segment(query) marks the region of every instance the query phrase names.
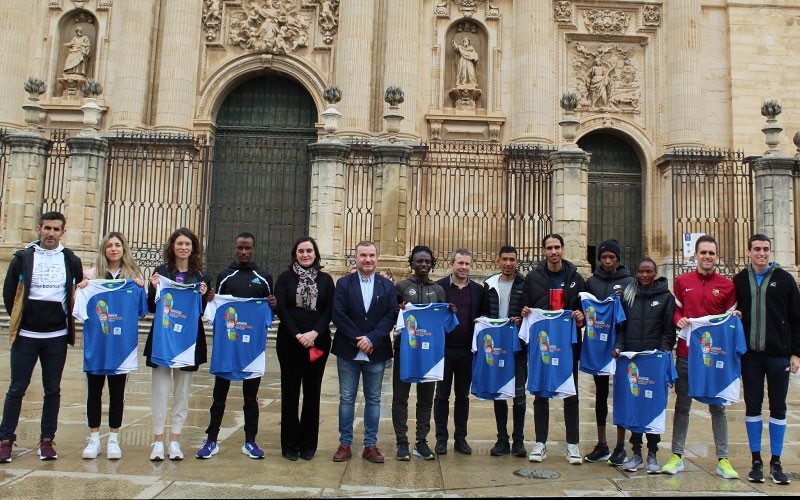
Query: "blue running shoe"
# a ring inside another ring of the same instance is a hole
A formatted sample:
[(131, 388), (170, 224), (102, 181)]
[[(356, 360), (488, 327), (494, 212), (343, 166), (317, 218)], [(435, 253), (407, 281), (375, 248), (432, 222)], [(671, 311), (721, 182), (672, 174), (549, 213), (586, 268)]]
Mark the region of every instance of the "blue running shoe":
[(245, 444), (242, 448), (242, 453), (246, 455), (252, 459), (260, 459), (264, 458), (265, 454), (254, 441), (250, 441), (245, 443)]
[(196, 454), (196, 458), (201, 459), (208, 459), (215, 455), (219, 453), (219, 448), (215, 441), (206, 440), (203, 446)]

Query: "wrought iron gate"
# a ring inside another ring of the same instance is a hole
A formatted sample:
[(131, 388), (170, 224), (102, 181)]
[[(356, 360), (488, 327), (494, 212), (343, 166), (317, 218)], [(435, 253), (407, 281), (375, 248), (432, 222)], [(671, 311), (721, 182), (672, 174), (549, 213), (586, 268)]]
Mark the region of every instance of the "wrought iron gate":
[(674, 275), (689, 271), (693, 266), (684, 259), (683, 246), (685, 235), (693, 233), (702, 233), (714, 236), (718, 242), (720, 258), (719, 273), (731, 277), (747, 265), (747, 241), (754, 227), (753, 180), (751, 166), (741, 151), (689, 149), (679, 149), (668, 155), (672, 176), (672, 207), (674, 223), (673, 229)]

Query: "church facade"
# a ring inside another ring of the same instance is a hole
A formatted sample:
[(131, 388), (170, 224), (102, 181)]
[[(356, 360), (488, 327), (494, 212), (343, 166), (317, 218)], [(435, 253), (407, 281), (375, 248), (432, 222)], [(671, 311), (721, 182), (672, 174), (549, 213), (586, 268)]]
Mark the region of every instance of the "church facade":
[[(489, 273), (498, 246), (514, 243), (529, 267), (538, 257), (538, 237), (553, 231), (567, 237), (566, 256), (587, 271), (600, 240), (618, 238), (629, 268), (646, 253), (670, 271), (681, 269), (685, 239), (702, 232), (719, 237), (724, 265), (732, 272), (744, 264), (743, 242), (755, 229), (776, 237), (777, 260), (793, 269), (797, 261), (794, 188), (798, 175), (792, 136), (800, 127), (799, 60), (792, 49), (800, 45), (800, 3), (794, 0), (751, 1), (739, 0), (401, 0), (0, 0), (4, 23), (0, 43), (5, 68), (0, 77), (0, 128), (4, 129), (1, 261), (32, 238), (38, 212), (58, 207), (69, 216), (66, 243), (90, 259), (104, 231), (122, 230), (148, 268), (171, 230), (186, 225), (202, 235), (212, 272), (232, 257), (232, 237), (245, 229), (259, 237), (260, 257), (274, 273), (287, 264), (291, 241), (306, 233), (318, 239), (329, 270), (345, 273), (358, 240), (376, 240), (385, 264), (401, 270), (410, 247), (428, 243), (443, 258), (459, 246), (473, 249), (479, 274)], [(779, 101), (784, 113), (764, 116), (761, 108), (767, 98)], [(45, 83), (44, 93), (22, 88), (29, 75)]]

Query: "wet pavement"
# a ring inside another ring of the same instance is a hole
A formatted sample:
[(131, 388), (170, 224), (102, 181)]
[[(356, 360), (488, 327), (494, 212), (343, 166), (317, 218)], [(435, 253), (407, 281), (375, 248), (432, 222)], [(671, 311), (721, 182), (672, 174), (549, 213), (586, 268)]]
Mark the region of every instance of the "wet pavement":
[[(290, 462), (280, 455), (280, 394), (279, 369), (272, 339), (268, 347), (267, 371), (259, 394), (261, 410), (257, 443), (267, 452), (264, 460), (251, 460), (241, 453), (244, 436), (240, 383), (232, 384), (220, 437), (220, 453), (209, 460), (195, 460), (194, 453), (202, 444), (209, 417), (213, 379), (206, 364), (194, 377), (190, 400), (190, 411), (181, 439), (186, 461), (153, 463), (148, 460), (152, 439), (150, 415), (150, 371), (140, 357), (140, 369), (129, 376), (124, 423), (119, 435), (124, 458), (112, 462), (104, 457), (107, 427), (101, 428), (103, 452), (97, 460), (84, 460), (80, 457), (88, 435), (85, 418), (85, 384), (80, 347), (70, 348), (62, 385), (62, 401), (56, 445), (60, 459), (44, 463), (36, 457), (42, 390), (38, 366), (24, 402), (13, 463), (0, 465), (0, 498), (187, 498), (355, 497), (396, 496), (408, 497), (615, 496), (798, 495), (800, 488), (800, 378), (792, 376), (783, 465), (794, 481), (788, 486), (748, 483), (746, 477), (751, 460), (744, 425), (744, 403), (728, 407), (731, 461), (743, 479), (727, 480), (717, 477), (710, 418), (705, 406), (694, 403), (685, 457), (686, 471), (675, 476), (628, 473), (603, 463), (572, 465), (566, 463), (562, 406), (558, 400), (551, 404), (551, 426), (547, 460), (537, 465), (512, 456), (492, 457), (488, 454), (495, 441), (495, 424), (491, 402), (471, 400), (468, 440), (473, 450), (471, 457), (454, 453), (451, 438), (448, 454), (430, 462), (416, 458), (409, 462), (395, 462), (391, 412), (391, 368), (385, 374), (378, 445), (388, 459), (383, 465), (369, 463), (359, 457), (361, 449), (363, 398), (357, 401), (354, 458), (345, 464), (330, 461), (338, 445), (338, 386), (335, 357), (329, 358), (322, 394), (319, 450), (314, 460)], [(580, 374), (582, 453), (592, 450), (597, 437), (594, 421), (592, 377)], [(4, 334), (0, 338), (0, 396), (4, 395), (9, 383), (9, 347)], [(659, 462), (663, 465), (669, 457), (673, 397), (667, 417), (667, 432), (662, 438)], [(528, 397), (527, 447), (530, 452), (533, 434), (532, 398)], [(769, 451), (766, 413), (763, 450)], [(103, 423), (107, 423), (107, 410), (104, 406)]]

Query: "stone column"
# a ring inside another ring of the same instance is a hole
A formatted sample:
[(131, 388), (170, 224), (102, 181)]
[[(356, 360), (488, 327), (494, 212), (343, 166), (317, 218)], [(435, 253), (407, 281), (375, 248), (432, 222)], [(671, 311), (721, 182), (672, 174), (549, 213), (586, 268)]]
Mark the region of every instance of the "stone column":
[(558, 95), (554, 86), (557, 79), (552, 76), (558, 73), (552, 51), (554, 36), (553, 8), (551, 0), (514, 1), (512, 19), (514, 36), (512, 86), (514, 94), (514, 103), (510, 121), (512, 142), (520, 142), (553, 144), (556, 136), (552, 116), (553, 96)]
[(0, 102), (0, 128), (18, 128), (23, 122), (23, 113), (17, 104), (24, 99), (24, 93), (20, 84), (28, 77), (32, 67), (28, 65), (33, 61), (28, 51), (31, 47), (30, 38), (30, 28), (33, 24), (31, 19), (34, 9), (29, 2), (20, 2), (16, 0), (0, 0), (0, 12), (3, 18), (3, 29), (0, 29), (0, 45), (3, 49), (2, 66), (0, 73)]
[(4, 234), (3, 245), (17, 250), (22, 245), (36, 239), (36, 229), (41, 213), (46, 163), (50, 141), (41, 137), (38, 133), (27, 130), (7, 137), (7, 141), (10, 149), (10, 156), (6, 169), (5, 190), (2, 202), (2, 207)]
[(77, 252), (85, 261), (96, 256), (102, 235), (101, 223), (104, 209), (104, 176), (108, 152), (108, 141), (96, 135), (71, 137), (66, 140), (68, 151), (68, 172), (65, 180), (70, 187), (65, 204), (65, 213), (68, 229), (63, 238), (64, 245)]
[(753, 164), (755, 180), (754, 207), (756, 207), (756, 223), (755, 232), (762, 233), (772, 238), (773, 260), (796, 276), (797, 274), (795, 247), (794, 193), (792, 171), (795, 161), (792, 157), (773, 155), (756, 160)]
[(374, 30), (376, 25), (374, 0), (349, 0), (340, 4), (338, 40), (335, 50), (336, 63), (334, 83), (340, 87), (346, 97), (339, 105), (340, 110), (344, 116), (340, 123), (339, 135), (350, 135), (364, 137), (370, 137), (370, 116), (371, 112)]
[[(654, 184), (652, 192), (659, 200), (653, 205), (656, 209), (646, 223), (651, 221), (655, 230), (648, 238), (647, 246), (651, 249), (650, 255), (658, 262), (662, 262), (658, 273), (667, 279), (672, 284), (675, 278), (676, 253), (678, 249), (674, 248), (675, 233), (672, 202), (673, 192), (673, 168), (672, 163), (675, 158), (675, 154), (669, 153), (658, 158), (655, 163), (656, 167), (654, 178)], [(659, 253), (662, 258), (659, 261)]]
[(401, 266), (405, 263), (406, 241), (407, 203), (407, 173), (412, 147), (395, 143), (382, 143), (372, 147), (377, 170), (373, 221), (373, 240), (378, 245), (382, 268), (386, 265), (393, 267)]
[(311, 199), (309, 223), (309, 233), (317, 242), (324, 265), (341, 274), (347, 272), (343, 245), (346, 160), (350, 147), (337, 140), (323, 140), (309, 145), (311, 157), (311, 180), (310, 184)]
[(391, 1), (387, 3), (387, 14), (386, 53), (385, 86), (396, 86), (402, 89), (405, 94), (404, 120), (400, 125), (400, 130), (397, 135), (400, 140), (416, 140), (420, 138), (417, 116), (417, 101), (418, 97), (417, 86), (420, 51), (420, 38), (421, 0), (406, 0), (404, 1)]
[[(110, 129), (135, 129), (144, 127), (150, 97), (151, 55), (152, 44), (154, 40), (155, 0), (138, 0), (136, 1), (120, 2), (114, 8), (109, 60), (114, 63), (111, 70), (111, 78), (106, 86), (111, 110)], [(199, 30), (200, 20), (199, 15), (191, 21), (196, 23)]]
[(200, 20), (202, 15), (202, 0), (168, 0), (162, 10), (163, 22), (163, 43), (160, 53), (157, 106), (155, 124), (156, 130), (166, 130), (188, 132), (193, 131), (193, 121), (197, 91), (197, 79), (199, 55), (199, 49), (202, 45), (202, 32)]
[(700, 26), (702, 22), (701, 0), (671, 0), (664, 3), (664, 19), (667, 20), (665, 57), (666, 65), (663, 72), (668, 82), (664, 106), (666, 112), (665, 135), (665, 148), (698, 147), (703, 146), (701, 126), (703, 122), (701, 118), (702, 106), (702, 70), (700, 62)]
[(587, 278), (590, 274), (590, 263), (586, 260), (588, 241), (588, 173), (590, 155), (579, 149), (574, 150), (560, 150), (551, 154), (550, 159), (552, 170), (551, 198), (552, 202), (552, 224), (553, 232), (561, 234), (565, 240), (565, 244), (563, 257), (576, 265), (580, 273)]

